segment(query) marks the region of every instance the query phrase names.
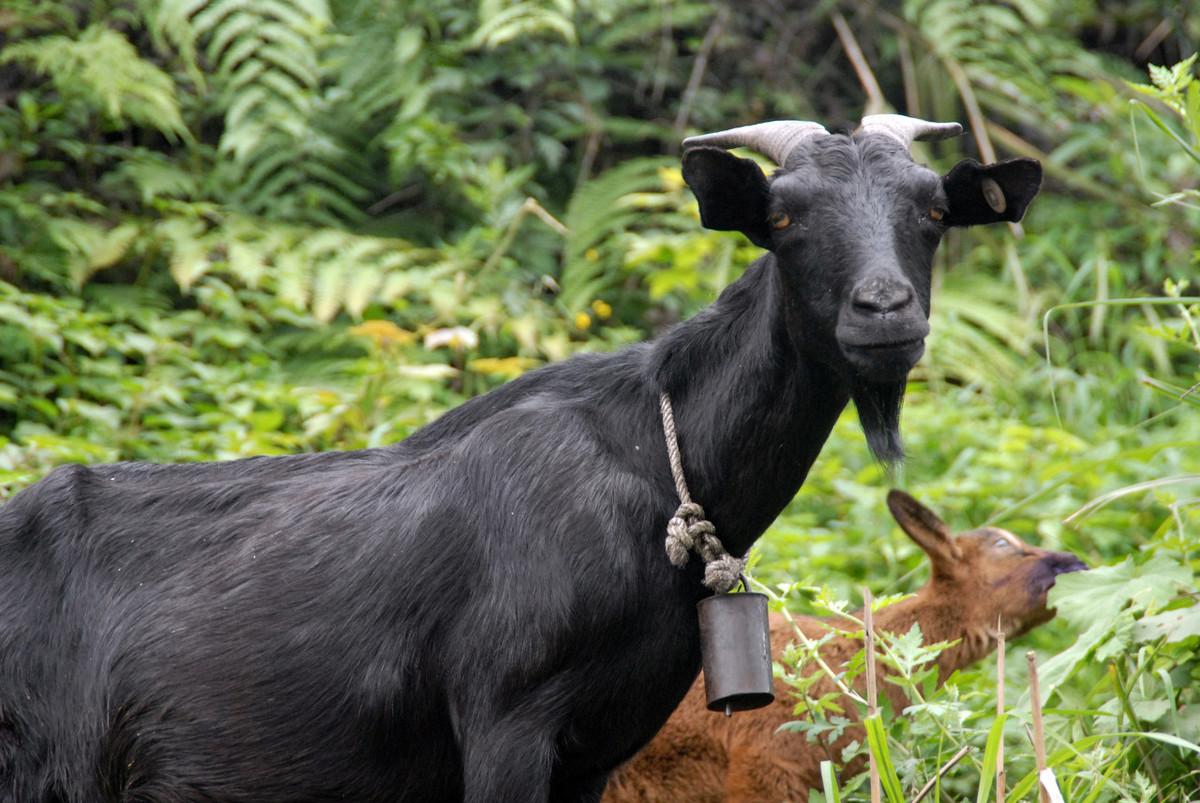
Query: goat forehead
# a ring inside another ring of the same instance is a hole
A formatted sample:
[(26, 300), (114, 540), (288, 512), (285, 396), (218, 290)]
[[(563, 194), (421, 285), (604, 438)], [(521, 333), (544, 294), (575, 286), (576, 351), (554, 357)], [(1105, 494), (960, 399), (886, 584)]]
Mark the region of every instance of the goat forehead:
[(906, 155), (864, 153), (853, 147), (814, 152), (807, 158), (789, 162), (787, 168), (779, 171), (772, 178), (771, 195), (786, 203), (850, 197), (885, 197), (891, 195), (933, 198), (940, 191), (940, 178), (932, 170), (912, 162)]
[(964, 534), (964, 536), (973, 538), (982, 543), (989, 543), (997, 539), (1001, 539), (1020, 549), (1024, 549), (1028, 546), (1021, 539), (1014, 534), (1006, 530), (995, 527), (983, 527)]

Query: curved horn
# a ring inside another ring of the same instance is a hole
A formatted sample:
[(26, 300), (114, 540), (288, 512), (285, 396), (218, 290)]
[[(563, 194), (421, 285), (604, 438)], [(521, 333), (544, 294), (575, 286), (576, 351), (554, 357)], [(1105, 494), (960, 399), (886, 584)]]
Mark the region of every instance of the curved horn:
[(908, 149), (914, 140), (935, 141), (960, 135), (963, 130), (959, 123), (937, 123), (895, 114), (880, 114), (863, 117), (859, 131), (863, 133), (880, 133), (891, 137)]
[(739, 127), (719, 132), (690, 137), (683, 141), (684, 149), (702, 146), (712, 146), (724, 148), (747, 147), (770, 158), (778, 165), (783, 166), (790, 152), (801, 143), (815, 137), (828, 135), (828, 131), (821, 125), (813, 122), (790, 120), (780, 120)]

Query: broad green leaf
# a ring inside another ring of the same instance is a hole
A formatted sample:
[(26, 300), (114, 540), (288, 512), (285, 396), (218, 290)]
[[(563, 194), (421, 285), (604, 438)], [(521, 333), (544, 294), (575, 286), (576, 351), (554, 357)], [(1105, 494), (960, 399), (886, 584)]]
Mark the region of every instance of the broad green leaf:
[(1168, 643), (1178, 642), (1193, 636), (1200, 636), (1200, 605), (1193, 605), (1189, 607), (1169, 611), (1140, 619), (1134, 626), (1133, 639), (1139, 643), (1165, 638)]
[(1131, 557), (1115, 565), (1059, 576), (1049, 594), (1048, 605), (1058, 610), (1058, 616), (1077, 626), (1092, 625), (1106, 620), (1111, 621), (1127, 605), (1132, 604), (1137, 610), (1155, 610), (1164, 606), (1183, 588), (1190, 588), (1193, 576), (1191, 570), (1164, 555), (1156, 555), (1144, 564), (1136, 565)]

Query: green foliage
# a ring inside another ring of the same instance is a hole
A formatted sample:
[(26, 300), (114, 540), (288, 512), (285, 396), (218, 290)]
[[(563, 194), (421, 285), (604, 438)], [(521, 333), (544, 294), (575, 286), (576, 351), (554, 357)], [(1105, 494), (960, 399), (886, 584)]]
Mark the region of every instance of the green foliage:
[(89, 27), (76, 38), (59, 35), (16, 43), (5, 49), (0, 63), (15, 62), (27, 64), (50, 78), (65, 104), (81, 104), (99, 113), (118, 126), (125, 123), (156, 128), (166, 135), (179, 135), (184, 128), (174, 84), (170, 77), (155, 65), (145, 60), (122, 34), (97, 23)]
[[(794, 607), (844, 617), (863, 582), (896, 597), (923, 579), (923, 557), (886, 517), (883, 492), (900, 483), (960, 527), (991, 522), (1085, 557), (1097, 571), (1064, 578), (1054, 596), (1062, 615), (1029, 638), (1041, 657), (1052, 763), (1068, 800), (1185, 800), (1195, 787), (1195, 745), (1200, 743), (1200, 627), (1195, 596), (1199, 404), (1200, 306), (1195, 299), (1200, 88), (1193, 58), (1200, 18), (1170, 13), (1156, 1), (829, 3), (782, 16), (773, 5), (749, 4), (732, 14), (702, 0), (482, 0), (119, 0), (93, 4), (14, 0), (0, 17), (0, 494), (14, 493), (63, 461), (198, 460), (392, 443), (455, 404), (546, 361), (643, 339), (707, 303), (759, 253), (736, 234), (703, 232), (673, 155), (684, 134), (758, 119), (801, 117), (852, 127), (866, 100), (830, 22), (840, 7), (890, 105), (909, 114), (964, 121), (972, 136), (917, 153), (942, 170), (962, 154), (1039, 157), (1048, 183), (1022, 227), (954, 232), (944, 244), (935, 278), (932, 337), (908, 394), (904, 423), (910, 456), (902, 475), (890, 478), (868, 456), (852, 412), (845, 414), (803, 490), (759, 544), (756, 573)], [(907, 799), (963, 744), (976, 748), (927, 799), (985, 798), (1000, 739), (1017, 791), (1033, 789), (1022, 656), (1010, 656), (1010, 710), (996, 719), (991, 668), (962, 670), (935, 694), (927, 661), (944, 645), (924, 645), (917, 631), (882, 640), (883, 657), (915, 701), (907, 713), (886, 712), (872, 749), (889, 757)], [(808, 698), (817, 677), (784, 668), (812, 737), (841, 733), (850, 721), (838, 695)], [(826, 799), (862, 800), (866, 787), (825, 777)], [(795, 645), (785, 665), (811, 660), (820, 642)]]
[(887, 740), (887, 735), (881, 716), (877, 714), (872, 716), (868, 716), (863, 722), (866, 732), (870, 751), (874, 759), (881, 782), (882, 792), (890, 803), (904, 803), (905, 798), (902, 792), (899, 779), (894, 768)]

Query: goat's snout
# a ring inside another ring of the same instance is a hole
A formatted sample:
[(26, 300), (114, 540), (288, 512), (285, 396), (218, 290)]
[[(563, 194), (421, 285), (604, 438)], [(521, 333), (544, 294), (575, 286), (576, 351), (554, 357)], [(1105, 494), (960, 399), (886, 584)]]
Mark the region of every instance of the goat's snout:
[(882, 270), (873, 272), (853, 286), (839, 314), (836, 335), (846, 359), (861, 378), (873, 382), (900, 382), (924, 352), (924, 339), (929, 333), (928, 321), (912, 285), (902, 276)]
[(915, 296), (911, 285), (907, 282), (881, 276), (867, 278), (854, 287), (851, 294), (851, 303), (859, 312), (881, 314), (893, 312), (904, 308), (913, 302)]
[(1071, 552), (1041, 552), (1028, 577), (1031, 591), (1035, 595), (1045, 595), (1056, 583), (1057, 576), (1086, 570), (1090, 567)]
[(1090, 567), (1071, 552), (1057, 552), (1052, 554), (1049, 562), (1052, 570), (1055, 576), (1062, 574), (1085, 571)]

